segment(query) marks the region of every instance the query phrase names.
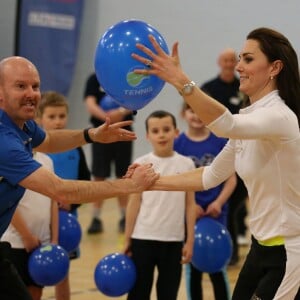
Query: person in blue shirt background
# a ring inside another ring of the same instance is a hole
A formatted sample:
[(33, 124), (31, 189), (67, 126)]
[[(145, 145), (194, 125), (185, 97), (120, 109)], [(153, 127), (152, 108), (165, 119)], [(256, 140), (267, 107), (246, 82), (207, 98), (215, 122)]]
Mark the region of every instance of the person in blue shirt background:
[[(222, 50), (218, 57), (219, 72), (217, 76), (203, 83), (200, 87), (203, 91), (227, 107), (232, 114), (237, 114), (244, 105), (245, 100), (245, 96), (239, 89), (240, 82), (235, 68), (238, 62), (238, 57), (236, 51), (231, 48), (227, 48)], [(249, 245), (249, 241), (246, 236), (247, 226), (246, 222), (247, 210), (247, 204), (248, 192), (241, 178), (237, 174), (237, 185), (228, 202), (228, 224), (227, 226), (231, 236), (233, 244), (232, 256), (229, 265), (233, 266), (237, 264), (239, 260), (239, 246), (241, 242), (245, 245)]]
[[(227, 143), (227, 139), (215, 136), (203, 123), (188, 104), (184, 102), (182, 109), (182, 116), (187, 124), (187, 130), (178, 136), (174, 143), (174, 150), (183, 155), (190, 157), (194, 161), (195, 167), (209, 166), (214, 159)], [(221, 184), (208, 190), (195, 193), (196, 205), (197, 208), (196, 215), (198, 219), (204, 216), (210, 216), (225, 226), (227, 225), (228, 204), (228, 200), (236, 185), (236, 176), (232, 175), (228, 180)], [(202, 273), (190, 263), (186, 265), (186, 284), (188, 300), (203, 300), (202, 283)], [(230, 288), (228, 284), (227, 272), (225, 268), (222, 271), (209, 274), (210, 279), (212, 283), (214, 294), (216, 300), (230, 300)]]

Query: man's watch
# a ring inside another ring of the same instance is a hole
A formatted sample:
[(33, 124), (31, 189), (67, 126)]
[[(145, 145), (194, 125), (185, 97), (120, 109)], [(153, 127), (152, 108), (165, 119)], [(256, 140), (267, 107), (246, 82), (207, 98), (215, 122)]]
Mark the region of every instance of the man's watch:
[(190, 81), (189, 83), (184, 84), (184, 85), (181, 91), (179, 91), (180, 95), (185, 96), (192, 94), (193, 91), (195, 86), (196, 86), (196, 83), (194, 81)]

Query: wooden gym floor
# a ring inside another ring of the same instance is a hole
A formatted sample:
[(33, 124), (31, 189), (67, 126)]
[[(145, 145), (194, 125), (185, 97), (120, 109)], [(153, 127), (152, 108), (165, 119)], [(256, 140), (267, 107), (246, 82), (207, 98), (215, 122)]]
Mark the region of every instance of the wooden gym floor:
[[(98, 291), (95, 285), (93, 277), (95, 267), (101, 258), (110, 253), (121, 251), (124, 236), (118, 233), (119, 212), (116, 199), (112, 198), (106, 200), (102, 209), (101, 217), (104, 225), (104, 232), (101, 234), (91, 235), (87, 235), (86, 231), (90, 221), (91, 204), (84, 204), (79, 209), (79, 220), (81, 224), (83, 234), (80, 246), (81, 258), (71, 261), (70, 270), (71, 296), (71, 300), (95, 300), (116, 299), (125, 300), (127, 295), (115, 298), (108, 297)], [(228, 274), (231, 290), (235, 283), (239, 271), (246, 254), (248, 250), (247, 247), (240, 247), (240, 254), (241, 258), (237, 266), (232, 267), (228, 267)], [(209, 278), (206, 274), (203, 279), (204, 295), (204, 300), (214, 300), (212, 289)], [(54, 287), (45, 287), (42, 300), (54, 300)], [(186, 300), (184, 275), (182, 278), (178, 300)], [(156, 300), (155, 292), (153, 288), (151, 300)]]

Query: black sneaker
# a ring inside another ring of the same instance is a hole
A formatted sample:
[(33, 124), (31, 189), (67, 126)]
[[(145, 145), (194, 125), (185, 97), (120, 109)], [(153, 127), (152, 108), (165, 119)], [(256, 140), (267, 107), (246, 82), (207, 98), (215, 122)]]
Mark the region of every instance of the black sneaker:
[(118, 227), (119, 227), (119, 233), (124, 233), (125, 229), (125, 217), (121, 218), (123, 219), (120, 219)]
[(102, 222), (101, 220), (97, 218), (93, 218), (91, 223), (89, 227), (87, 232), (89, 233), (87, 234), (91, 234), (102, 233), (103, 231), (103, 227)]

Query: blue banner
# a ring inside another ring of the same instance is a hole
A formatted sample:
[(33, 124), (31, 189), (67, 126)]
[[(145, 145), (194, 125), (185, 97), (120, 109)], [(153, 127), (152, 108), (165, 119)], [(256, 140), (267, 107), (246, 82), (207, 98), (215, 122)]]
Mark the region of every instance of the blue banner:
[(54, 90), (67, 96), (69, 90), (71, 85), (76, 61), (81, 21), (83, 9), (83, 0), (23, 0), (19, 2), (17, 38), (17, 52), (16, 54), (27, 58), (33, 62), (39, 70), (41, 79), (41, 91)]

